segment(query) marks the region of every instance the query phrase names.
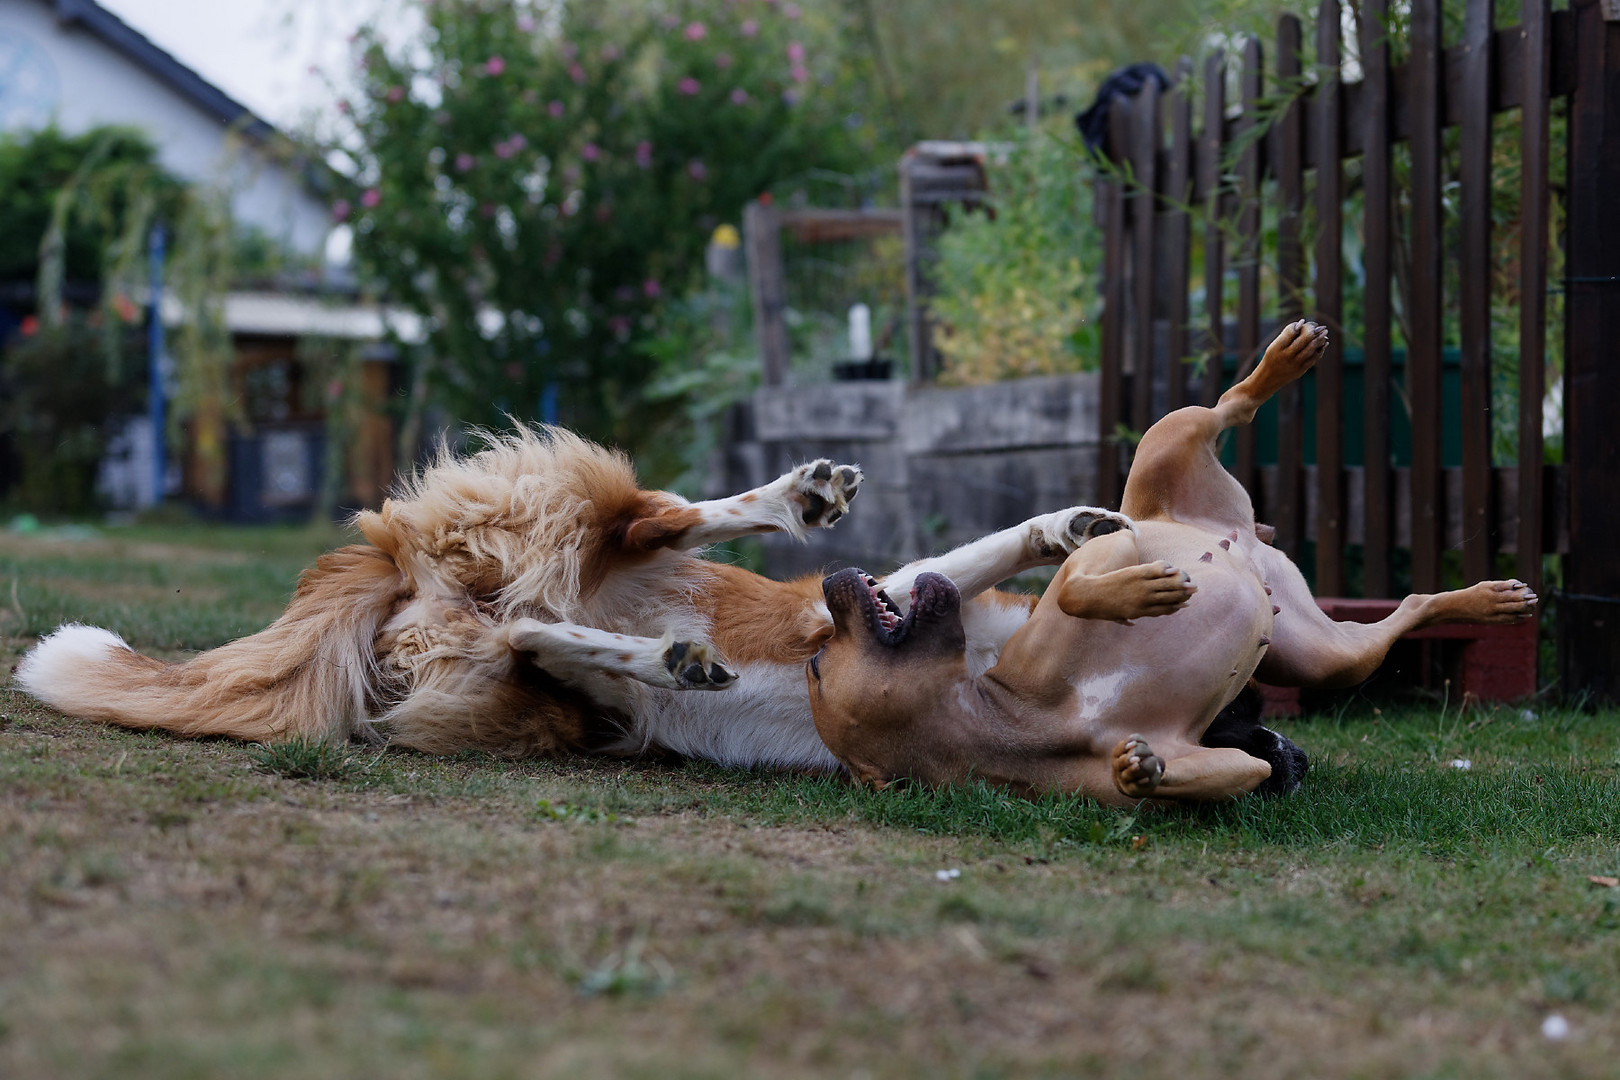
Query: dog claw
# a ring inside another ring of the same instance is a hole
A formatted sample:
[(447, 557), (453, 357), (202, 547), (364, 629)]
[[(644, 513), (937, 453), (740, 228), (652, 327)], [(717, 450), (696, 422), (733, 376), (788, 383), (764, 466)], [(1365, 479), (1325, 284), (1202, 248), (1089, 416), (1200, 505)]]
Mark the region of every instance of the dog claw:
[(857, 466), (836, 464), (828, 459), (819, 459), (800, 466), (788, 475), (793, 493), (801, 507), (800, 517), (804, 524), (811, 527), (829, 527), (845, 515), (865, 476)]
[(1152, 751), (1144, 736), (1134, 733), (1115, 748), (1113, 766), (1115, 784), (1122, 793), (1133, 798), (1144, 798), (1150, 796), (1162, 782), (1166, 763)]

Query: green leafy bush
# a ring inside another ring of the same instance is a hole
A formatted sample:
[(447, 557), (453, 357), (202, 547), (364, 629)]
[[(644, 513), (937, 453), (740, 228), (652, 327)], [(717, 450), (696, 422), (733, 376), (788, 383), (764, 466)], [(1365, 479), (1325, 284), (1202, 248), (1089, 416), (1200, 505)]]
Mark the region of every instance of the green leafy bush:
[(988, 212), (975, 209), (954, 211), (939, 243), (934, 275), (938, 291), (931, 304), (936, 321), (934, 342), (944, 358), (939, 381), (946, 384), (975, 384), (1015, 377), (1086, 370), (1095, 366), (1096, 300), (1087, 296), (1087, 261), (1101, 258), (1091, 219), (1089, 186), (1083, 182), (1076, 152), (1050, 135), (1021, 133), (995, 147), (990, 156)]
[(333, 213), (354, 223), (356, 252), (368, 273), (392, 298), (430, 317), (418, 384), (461, 419), (499, 424), (505, 414), (533, 416), (549, 386), (559, 389), (562, 419), (590, 434), (636, 446), (646, 417), (636, 409), (655, 362), (638, 344), (661, 298), (685, 294), (701, 271), (704, 246), (716, 224), (738, 221), (744, 202), (813, 168), (840, 169), (857, 162), (861, 132), (840, 100), (836, 19), (761, 0), (683, 0), (658, 12), (626, 5), (535, 5), (449, 0), (421, 7), (426, 33), (396, 49), (367, 34), (358, 41), (365, 94), (347, 106), (348, 123), (334, 147), (352, 160), (353, 183)]
[(20, 464), (20, 473), (8, 499), (34, 513), (61, 515), (86, 513), (96, 507), (95, 482), (99, 463), (105, 452), (109, 418), (143, 408), (146, 355), (140, 335), (132, 333), (113, 357), (103, 353), (104, 332), (85, 317), (73, 316), (61, 325), (18, 338), (0, 356), (0, 436), (8, 438)]

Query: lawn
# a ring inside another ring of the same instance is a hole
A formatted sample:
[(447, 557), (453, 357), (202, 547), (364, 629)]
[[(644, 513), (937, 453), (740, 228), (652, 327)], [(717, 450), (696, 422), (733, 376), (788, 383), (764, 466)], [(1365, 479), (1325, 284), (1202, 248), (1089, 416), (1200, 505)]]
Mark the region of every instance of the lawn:
[[(1546, 703), (1461, 713), (1438, 702), (1390, 707), (1347, 698), (1341, 710), (1284, 725), (1314, 763), (1297, 796), (1188, 811), (1107, 811), (1080, 800), (1019, 801), (990, 790), (862, 792), (827, 777), (729, 771), (683, 762), (530, 761), (193, 742), (76, 722), (0, 688), (0, 1077), (1074, 1076), (1612, 1076), (1620, 1053), (1620, 712), (1577, 712)], [(37, 636), (68, 618), (110, 626), (140, 648), (173, 658), (259, 627), (279, 613), (299, 568), (338, 536), (303, 532), (145, 529), (0, 534), (0, 672)]]

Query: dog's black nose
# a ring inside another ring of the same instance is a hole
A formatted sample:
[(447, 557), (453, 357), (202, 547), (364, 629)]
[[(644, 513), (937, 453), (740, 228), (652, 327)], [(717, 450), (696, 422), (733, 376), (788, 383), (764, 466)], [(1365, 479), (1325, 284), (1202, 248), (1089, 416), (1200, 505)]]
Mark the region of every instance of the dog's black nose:
[(1105, 519), (1096, 523), (1091, 530), (1092, 537), (1110, 534), (1118, 531), (1121, 527), (1119, 523), (1113, 520)]

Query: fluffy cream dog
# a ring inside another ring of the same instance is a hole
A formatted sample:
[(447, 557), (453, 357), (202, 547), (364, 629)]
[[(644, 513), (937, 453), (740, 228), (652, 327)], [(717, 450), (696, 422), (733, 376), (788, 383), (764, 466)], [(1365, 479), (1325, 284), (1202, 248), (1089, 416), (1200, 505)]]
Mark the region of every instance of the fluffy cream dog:
[[(174, 665), (141, 656), (110, 631), (74, 624), (57, 629), (23, 659), (16, 681), (39, 699), (66, 713), (129, 727), (266, 742), (298, 738), (382, 740), (435, 754), (476, 747), (513, 756), (579, 751), (631, 754), (655, 747), (729, 764), (837, 768), (837, 761), (816, 736), (803, 667), (834, 631), (817, 575), (783, 583), (698, 557), (703, 544), (777, 530), (801, 537), (842, 517), (863, 478), (859, 468), (823, 460), (799, 466), (768, 485), (727, 499), (693, 503), (670, 493), (641, 490), (626, 458), (557, 428), (522, 428), (466, 458), (445, 453), (377, 512), (362, 512), (354, 522), (368, 542), (329, 552), (304, 574), (285, 614), (265, 630)], [(907, 583), (928, 569), (952, 577), (963, 593), (970, 654), (985, 668), (1028, 614), (1032, 598), (988, 592), (997, 581), (1035, 566), (1059, 564), (1089, 537), (1129, 526), (1119, 515), (1081, 506), (1035, 519), (899, 572)]]

